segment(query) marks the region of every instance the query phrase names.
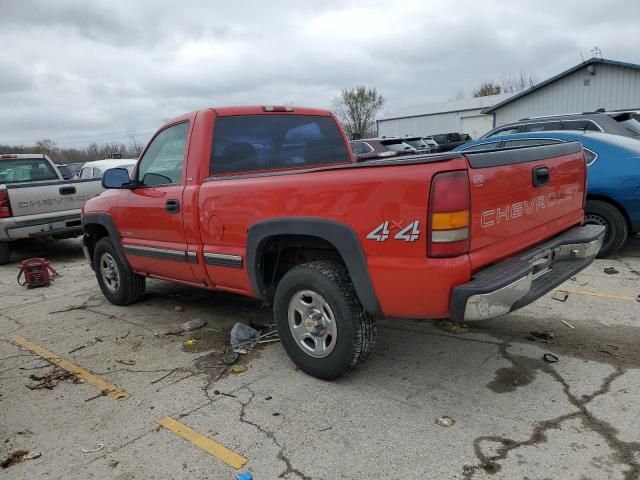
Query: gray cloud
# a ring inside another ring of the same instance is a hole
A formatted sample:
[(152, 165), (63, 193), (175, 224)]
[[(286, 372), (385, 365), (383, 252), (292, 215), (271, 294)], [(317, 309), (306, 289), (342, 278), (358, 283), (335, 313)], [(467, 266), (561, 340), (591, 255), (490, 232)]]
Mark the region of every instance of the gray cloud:
[(640, 63), (636, 40), (640, 31), (640, 3), (636, 0), (598, 1), (544, 3), (504, 2), (499, 0), (448, 2), (406, 1), (401, 6), (383, 1), (269, 2), (248, 1), (226, 2), (104, 1), (100, 2), (2, 0), (0, 14), (0, 94), (0, 143), (29, 143), (46, 136), (64, 145), (79, 146), (93, 141), (126, 140), (134, 127), (142, 140), (164, 119), (205, 106), (241, 104), (295, 104), (328, 107), (342, 88), (363, 84), (374, 86), (387, 98), (387, 112), (413, 104), (444, 101), (462, 88), (466, 95), (483, 80), (496, 79), (509, 72), (536, 72), (539, 81), (579, 62), (581, 49), (586, 59), (592, 47), (597, 44), (608, 58)]

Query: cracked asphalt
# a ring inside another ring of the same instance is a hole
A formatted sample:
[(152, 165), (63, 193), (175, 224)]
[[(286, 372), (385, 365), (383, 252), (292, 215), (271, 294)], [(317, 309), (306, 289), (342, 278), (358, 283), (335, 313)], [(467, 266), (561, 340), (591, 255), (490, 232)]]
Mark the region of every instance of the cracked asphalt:
[[(527, 308), (504, 317), (470, 324), (468, 332), (456, 333), (440, 322), (380, 319), (378, 341), (371, 358), (361, 369), (333, 383), (316, 380), (295, 369), (279, 344), (266, 344), (240, 359), (247, 371), (237, 374), (226, 372), (220, 365), (227, 332), (236, 321), (264, 325), (271, 323), (271, 311), (254, 300), (151, 281), (144, 301), (129, 307), (116, 307), (104, 301), (90, 268), (85, 264), (78, 241), (64, 241), (55, 246), (30, 243), (22, 246), (14, 260), (40, 255), (48, 258), (62, 275), (50, 288), (28, 290), (16, 284), (17, 263), (0, 268), (0, 461), (16, 450), (39, 452), (41, 456), (0, 470), (1, 478), (100, 479), (234, 479), (237, 471), (155, 423), (169, 415), (246, 458), (254, 479), (521, 479), (639, 479), (640, 467), (640, 301), (640, 239), (633, 239), (615, 259), (600, 260), (561, 287), (570, 293), (565, 302), (553, 299), (553, 292)], [(94, 386), (66, 379), (49, 389), (34, 389), (30, 375), (42, 376), (55, 370), (50, 364), (11, 342), (19, 334), (129, 392), (126, 401), (103, 396)], [(208, 321), (203, 329), (176, 336), (180, 324), (196, 317)], [(529, 339), (531, 331), (553, 331), (550, 343)], [(448, 428), (435, 423), (443, 415), (454, 421)], [(557, 364), (543, 361), (545, 352), (558, 356)], [(620, 273), (607, 275), (603, 268), (613, 266)], [(190, 348), (183, 343), (192, 338), (197, 341)]]

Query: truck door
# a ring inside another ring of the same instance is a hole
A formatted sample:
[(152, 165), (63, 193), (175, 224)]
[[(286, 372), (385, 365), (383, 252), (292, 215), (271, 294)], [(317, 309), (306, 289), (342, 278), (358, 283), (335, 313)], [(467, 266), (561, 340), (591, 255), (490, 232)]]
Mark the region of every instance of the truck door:
[(130, 264), (135, 271), (176, 280), (191, 281), (195, 279), (189, 262), (195, 261), (195, 252), (189, 252), (183, 226), (183, 193), (185, 186), (185, 161), (189, 122), (183, 122), (169, 126), (157, 133), (139, 162), (134, 176), (139, 186), (130, 190), (123, 191), (118, 203), (117, 224), (119, 228), (125, 253)]

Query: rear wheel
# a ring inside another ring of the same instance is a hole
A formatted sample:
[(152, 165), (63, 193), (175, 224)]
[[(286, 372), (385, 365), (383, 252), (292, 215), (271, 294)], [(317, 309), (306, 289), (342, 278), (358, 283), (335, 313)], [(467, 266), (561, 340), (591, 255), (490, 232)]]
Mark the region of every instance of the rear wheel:
[(339, 263), (328, 261), (314, 261), (294, 268), (285, 274), (277, 287), (274, 303), (274, 312), (276, 324), (285, 349), (292, 360), (300, 369), (317, 378), (328, 380), (333, 380), (356, 368), (367, 359), (375, 342), (376, 332), (374, 320), (364, 310), (357, 297), (346, 268)]
[(628, 229), (626, 220), (618, 208), (606, 202), (598, 200), (588, 200), (585, 206), (585, 223), (604, 226), (606, 230), (603, 246), (597, 256), (599, 258), (604, 258), (614, 254), (622, 247), (626, 240), (628, 235)]
[(10, 246), (9, 242), (0, 242), (0, 265), (4, 265), (10, 262)]
[(100, 287), (105, 297), (113, 304), (123, 306), (128, 305), (137, 301), (144, 295), (145, 287), (145, 278), (135, 274), (125, 267), (122, 263), (111, 240), (107, 237), (99, 240), (95, 247), (93, 260), (95, 273)]

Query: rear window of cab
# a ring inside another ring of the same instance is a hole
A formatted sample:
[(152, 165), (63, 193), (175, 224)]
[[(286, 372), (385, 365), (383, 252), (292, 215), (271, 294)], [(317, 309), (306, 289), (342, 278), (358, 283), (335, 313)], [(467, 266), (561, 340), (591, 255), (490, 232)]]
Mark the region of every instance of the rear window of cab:
[(340, 129), (331, 116), (290, 115), (255, 115), (220, 117), (215, 120), (212, 141), (210, 171), (212, 175), (232, 174), (274, 170), (280, 170), (352, 162)]

